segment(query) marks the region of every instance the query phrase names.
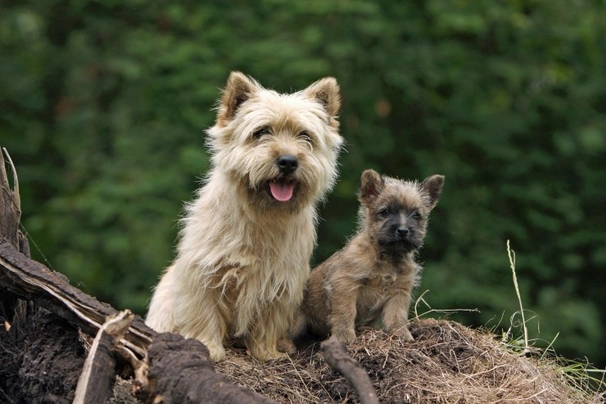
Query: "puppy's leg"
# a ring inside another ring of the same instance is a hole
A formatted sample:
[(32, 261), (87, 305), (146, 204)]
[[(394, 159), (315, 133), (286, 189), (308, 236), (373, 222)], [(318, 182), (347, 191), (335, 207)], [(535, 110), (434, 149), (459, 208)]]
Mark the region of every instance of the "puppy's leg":
[(290, 338), (280, 338), (277, 342), (277, 348), (279, 352), (289, 354), (294, 354), (298, 351), (292, 339)]
[(295, 313), (294, 321), (290, 327), (286, 336), (277, 340), (277, 348), (279, 352), (290, 354), (294, 354), (298, 351), (293, 341), (294, 340), (306, 334), (307, 334), (307, 319), (304, 312), (301, 308), (298, 308)]
[(399, 288), (396, 293), (388, 299), (383, 308), (383, 321), (387, 332), (397, 336), (404, 341), (410, 341), (414, 340), (408, 328), (408, 313), (411, 300), (411, 291), (414, 283), (411, 280), (408, 287)]
[(354, 287), (343, 287), (343, 284), (339, 287), (335, 283), (331, 303), (331, 312), (329, 319), (331, 330), (331, 335), (335, 336), (342, 342), (348, 344), (354, 341), (356, 337), (355, 328), (355, 321), (357, 312), (356, 308), (356, 304), (358, 292), (358, 288)]
[(295, 317), (293, 324), (290, 329), (288, 335), (290, 339), (295, 339), (307, 333), (307, 324), (308, 320), (302, 308), (298, 308), (296, 312)]

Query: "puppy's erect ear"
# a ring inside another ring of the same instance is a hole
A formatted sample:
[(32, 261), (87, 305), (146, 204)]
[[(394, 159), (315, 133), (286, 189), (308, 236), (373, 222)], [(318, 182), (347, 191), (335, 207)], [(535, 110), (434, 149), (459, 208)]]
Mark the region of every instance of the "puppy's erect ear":
[(428, 196), (427, 206), (430, 210), (434, 208), (438, 201), (440, 195), (442, 191), (445, 180), (445, 177), (441, 175), (434, 175), (425, 179), (420, 185), (421, 191)]
[(340, 91), (339, 86), (335, 78), (331, 77), (326, 77), (310, 85), (310, 86), (303, 90), (303, 94), (309, 97), (319, 100), (330, 116), (334, 116), (338, 114), (341, 104)]
[(358, 196), (360, 200), (363, 204), (367, 205), (373, 201), (383, 191), (385, 184), (383, 178), (375, 171), (371, 169), (363, 171), (361, 178), (361, 182)]
[(219, 121), (228, 121), (233, 118), (241, 104), (250, 98), (261, 87), (258, 83), (246, 76), (240, 72), (235, 71), (230, 74), (223, 92), (220, 103), (219, 116), (218, 115)]

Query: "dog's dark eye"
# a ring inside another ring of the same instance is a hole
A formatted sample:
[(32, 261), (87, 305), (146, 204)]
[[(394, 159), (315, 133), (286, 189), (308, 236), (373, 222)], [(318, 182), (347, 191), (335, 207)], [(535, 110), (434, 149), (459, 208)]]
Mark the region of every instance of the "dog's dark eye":
[(265, 135), (267, 135), (271, 134), (269, 127), (263, 127), (257, 130), (253, 133), (253, 137), (254, 139), (258, 139)]
[(384, 217), (388, 216), (391, 212), (392, 211), (388, 208), (382, 208), (378, 210), (377, 214), (382, 217)]
[(413, 219), (420, 220), (424, 217), (423, 216), (419, 211), (414, 211), (411, 216)]
[(312, 143), (312, 139), (309, 133), (310, 132), (303, 130), (305, 131), (301, 131), (298, 135), (299, 138), (306, 141), (310, 143)]

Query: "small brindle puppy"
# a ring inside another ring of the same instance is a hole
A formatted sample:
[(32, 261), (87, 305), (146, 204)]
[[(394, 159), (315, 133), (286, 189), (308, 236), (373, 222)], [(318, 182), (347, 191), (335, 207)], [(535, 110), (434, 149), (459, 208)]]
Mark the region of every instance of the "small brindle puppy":
[(355, 328), (374, 325), (380, 318), (386, 331), (399, 337), (405, 341), (412, 341), (413, 337), (407, 327), (409, 308), (412, 290), (419, 278), (421, 267), (415, 260), (415, 254), (422, 247), (430, 211), (434, 208), (442, 191), (445, 177), (440, 175), (430, 176), (421, 183), (400, 180), (380, 175), (372, 170), (367, 170), (362, 174), (359, 195), (361, 206), (359, 214), (360, 230), (343, 249), (337, 252), (313, 271), (307, 284), (302, 309), (304, 316), (300, 316), (298, 326), (303, 329), (304, 320), (314, 334), (325, 335), (330, 333), (345, 343), (351, 343), (356, 337)]

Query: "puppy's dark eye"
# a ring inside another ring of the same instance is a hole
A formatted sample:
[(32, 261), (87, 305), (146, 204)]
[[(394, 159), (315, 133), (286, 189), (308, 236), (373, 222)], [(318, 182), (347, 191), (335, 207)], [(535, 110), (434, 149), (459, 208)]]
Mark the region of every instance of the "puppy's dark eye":
[(391, 214), (391, 210), (388, 208), (382, 208), (377, 211), (377, 215), (381, 217), (385, 217)]
[(254, 139), (258, 139), (265, 135), (267, 135), (271, 134), (269, 127), (263, 127), (257, 130), (253, 133), (253, 137)]
[(419, 211), (414, 211), (411, 215), (412, 218), (416, 220), (420, 220), (424, 217), (423, 216)]
[(301, 131), (298, 135), (298, 139), (299, 138), (306, 141), (307, 142), (312, 143), (312, 139), (309, 133), (310, 132), (303, 130), (305, 131)]

